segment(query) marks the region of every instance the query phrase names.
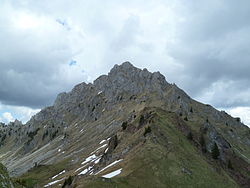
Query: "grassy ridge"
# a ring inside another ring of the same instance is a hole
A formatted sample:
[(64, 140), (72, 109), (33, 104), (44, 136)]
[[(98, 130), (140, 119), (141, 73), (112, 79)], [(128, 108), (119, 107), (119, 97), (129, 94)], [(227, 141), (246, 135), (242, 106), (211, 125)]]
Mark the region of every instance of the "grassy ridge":
[[(189, 188), (198, 187), (211, 188), (209, 187), (228, 188), (233, 188), (238, 187), (237, 183), (227, 175), (223, 169), (210, 165), (205, 158), (172, 123), (173, 114), (159, 111), (157, 113), (157, 120), (150, 125), (153, 132), (146, 137), (146, 141), (141, 148), (125, 159), (129, 161), (124, 167), (120, 176), (111, 179), (95, 178), (88, 178), (83, 181), (78, 183), (78, 187), (113, 188), (117, 187), (122, 188), (163, 188), (167, 187), (171, 188), (182, 187)], [(130, 136), (134, 137), (136, 134)]]

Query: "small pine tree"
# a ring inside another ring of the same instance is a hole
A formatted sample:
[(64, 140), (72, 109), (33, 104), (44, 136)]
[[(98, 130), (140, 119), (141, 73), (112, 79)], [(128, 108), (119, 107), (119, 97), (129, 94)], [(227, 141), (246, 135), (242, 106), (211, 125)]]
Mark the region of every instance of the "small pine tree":
[(122, 129), (125, 130), (126, 130), (128, 123), (127, 122), (123, 122), (122, 125)]
[(144, 131), (144, 137), (149, 133), (151, 133), (151, 128), (150, 127), (146, 127)]
[(228, 162), (227, 168), (228, 166), (229, 169), (233, 169), (233, 167), (230, 159)]
[(216, 143), (214, 143), (214, 145), (212, 149), (212, 154), (211, 152), (213, 159), (218, 159), (218, 158), (220, 154), (219, 148), (218, 147)]
[(71, 185), (73, 181), (73, 177), (71, 176), (69, 176), (64, 182), (63, 186), (61, 187), (64, 188)]
[(184, 119), (186, 121), (188, 121), (187, 115)]
[(145, 120), (145, 119), (143, 115), (141, 115), (139, 122), (139, 126), (140, 128), (143, 124), (144, 126)]
[(193, 110), (191, 106), (190, 112), (193, 113)]
[(201, 135), (199, 141), (201, 146), (204, 146), (205, 144), (205, 140), (203, 135)]
[(191, 131), (190, 131), (187, 136), (187, 137), (189, 140), (193, 140), (193, 135)]
[(202, 152), (205, 153), (207, 152), (205, 139), (203, 135), (201, 135), (199, 141), (199, 142), (201, 146)]

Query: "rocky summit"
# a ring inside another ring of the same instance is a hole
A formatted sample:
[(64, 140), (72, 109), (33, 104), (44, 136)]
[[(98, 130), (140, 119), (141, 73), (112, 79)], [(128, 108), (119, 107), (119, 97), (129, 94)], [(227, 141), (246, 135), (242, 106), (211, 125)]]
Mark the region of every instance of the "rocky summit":
[(102, 75), (92, 83), (81, 83), (77, 85), (68, 93), (62, 93), (58, 95), (53, 105), (43, 109), (29, 120), (25, 125), (18, 121), (7, 124), (0, 124), (0, 161), (3, 165), (0, 169), (0, 187), (16, 187), (25, 188), (38, 187), (89, 188), (187, 188), (199, 187), (204, 188), (221, 188), (250, 187), (250, 129), (242, 123), (239, 118), (234, 118), (223, 111), (219, 111), (207, 104), (203, 104), (194, 100), (174, 84), (168, 83), (163, 75), (158, 72), (151, 73), (146, 69), (140, 70), (128, 62), (119, 65), (115, 65), (107, 75)]

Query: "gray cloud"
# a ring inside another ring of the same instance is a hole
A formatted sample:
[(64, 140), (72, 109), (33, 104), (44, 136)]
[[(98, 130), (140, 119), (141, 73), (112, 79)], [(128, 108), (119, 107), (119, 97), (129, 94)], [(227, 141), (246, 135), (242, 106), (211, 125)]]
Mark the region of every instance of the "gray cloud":
[[(0, 101), (4, 104), (23, 106), (27, 106), (35, 108), (40, 108), (46, 105), (50, 105), (58, 92), (66, 90), (72, 87), (72, 81), (79, 81), (79, 77), (82, 76), (83, 81), (85, 77), (79, 73), (75, 74), (71, 79), (67, 80), (65, 68), (67, 66), (73, 55), (73, 51), (69, 43), (68, 35), (72, 34), (56, 23), (56, 21), (46, 16), (42, 16), (22, 10), (15, 10), (10, 4), (6, 3), (0, 10), (3, 14), (4, 19), (0, 19), (0, 26), (1, 30), (0, 39), (1, 43), (0, 50)], [(72, 69), (70, 66), (68, 70)]]
[[(183, 77), (178, 80), (181, 85), (192, 95), (200, 99), (205, 99), (210, 103), (218, 107), (232, 106), (243, 106), (250, 105), (250, 98), (249, 89), (250, 77), (249, 73), (250, 67), (250, 50), (249, 46), (250, 38), (249, 34), (250, 30), (250, 22), (248, 18), (250, 15), (250, 1), (244, 1), (236, 2), (234, 1), (215, 1), (203, 2), (193, 1), (183, 8), (183, 15), (185, 20), (182, 24), (178, 26), (177, 42), (171, 46), (169, 55), (175, 58), (175, 60), (183, 64), (184, 68), (182, 72)], [(208, 98), (204, 96), (209, 94), (215, 93)]]
[[(213, 0), (208, 2), (195, 0), (187, 1), (183, 0), (127, 1), (123, 3), (112, 0), (103, 2), (97, 1), (41, 0), (34, 1), (30, 0), (23, 1), (5, 0), (1, 9), (0, 26), (1, 30), (0, 37), (2, 44), (0, 48), (0, 101), (5, 104), (28, 106), (34, 108), (51, 104), (57, 93), (68, 90), (80, 81), (91, 81), (101, 74), (106, 73), (113, 65), (127, 60), (142, 68), (146, 67), (151, 71), (161, 71), (170, 82), (175, 82), (193, 97), (221, 108), (225, 107), (250, 106), (250, 78), (249, 74), (250, 66), (250, 50), (249, 46), (250, 40), (250, 3), (245, 0), (238, 2), (231, 0)], [(31, 25), (37, 22), (38, 26), (34, 28), (20, 28), (26, 18), (20, 23), (20, 18), (25, 12)], [(67, 66), (72, 59), (77, 61), (76, 66)]]

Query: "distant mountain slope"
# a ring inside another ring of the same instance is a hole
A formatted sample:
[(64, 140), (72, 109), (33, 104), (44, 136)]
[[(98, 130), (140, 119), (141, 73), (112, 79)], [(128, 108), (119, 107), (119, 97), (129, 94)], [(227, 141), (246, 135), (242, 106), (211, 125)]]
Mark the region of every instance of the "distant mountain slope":
[(250, 129), (240, 122), (239, 118), (233, 118), (225, 112), (218, 111), (209, 105), (205, 105), (192, 99), (174, 84), (169, 84), (159, 72), (151, 73), (144, 69), (138, 69), (127, 61), (121, 65), (115, 65), (108, 75), (101, 76), (91, 84), (81, 83), (74, 87), (71, 92), (59, 94), (53, 106), (47, 107), (33, 117), (24, 125), (17, 121), (8, 126), (0, 125), (0, 160), (8, 169), (11, 176), (17, 177), (22, 184), (27, 187), (59, 187), (122, 187), (239, 187), (250, 187)]

